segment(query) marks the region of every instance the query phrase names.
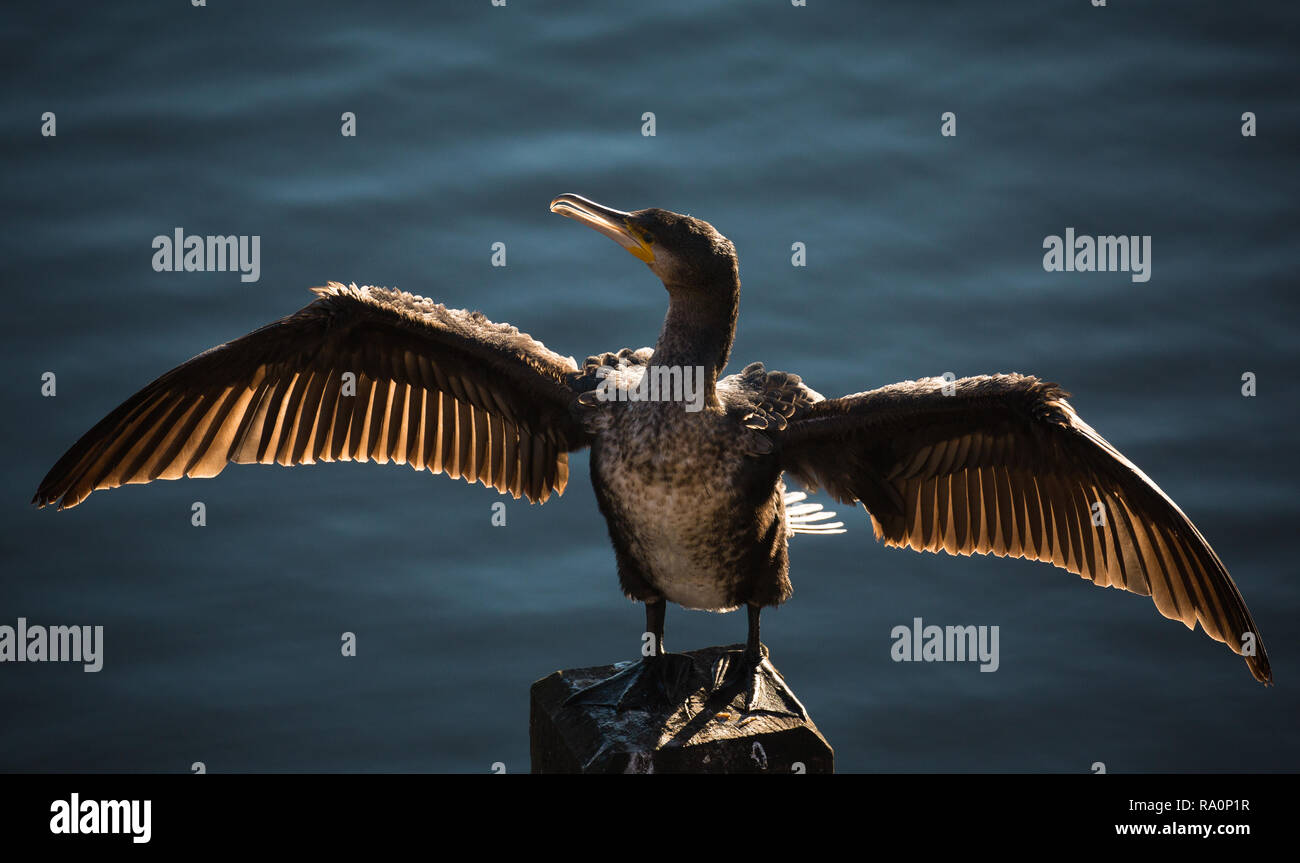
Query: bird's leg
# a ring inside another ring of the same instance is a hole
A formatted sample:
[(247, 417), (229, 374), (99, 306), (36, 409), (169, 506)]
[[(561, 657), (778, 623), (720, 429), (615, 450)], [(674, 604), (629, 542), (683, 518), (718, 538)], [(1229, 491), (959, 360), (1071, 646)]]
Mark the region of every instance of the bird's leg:
[(744, 712), (748, 714), (763, 713), (807, 720), (807, 711), (770, 661), (767, 648), (761, 643), (760, 634), (761, 607), (748, 604), (748, 636), (745, 650), (740, 655), (738, 663), (724, 660), (715, 673), (715, 686), (717, 690), (729, 694), (738, 689), (744, 693)]
[(747, 666), (756, 668), (767, 656), (766, 648), (761, 644), (760, 633), (760, 622), (761, 608), (748, 603), (747, 607), (748, 617), (748, 631), (747, 644), (744, 656), (745, 662)]
[(598, 683), (574, 693), (564, 702), (564, 706), (579, 704), (613, 707), (618, 710), (671, 711), (684, 702), (689, 693), (688, 686), (694, 665), (688, 656), (664, 653), (665, 600), (659, 598), (646, 603), (646, 628), (642, 641), (642, 659)]
[(654, 657), (660, 657), (664, 652), (664, 633), (666, 613), (666, 601), (661, 598), (657, 601), (649, 601), (645, 602), (646, 626), (645, 634), (652, 635), (652, 646), (647, 658)]

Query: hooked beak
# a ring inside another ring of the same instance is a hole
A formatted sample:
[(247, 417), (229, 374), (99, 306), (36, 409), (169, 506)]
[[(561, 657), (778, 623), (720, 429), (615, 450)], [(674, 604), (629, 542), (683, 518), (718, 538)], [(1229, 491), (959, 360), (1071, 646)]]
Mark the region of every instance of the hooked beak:
[(648, 264), (652, 264), (656, 258), (648, 242), (642, 239), (643, 232), (633, 226), (631, 213), (611, 209), (574, 194), (565, 194), (557, 197), (550, 203), (550, 211), (571, 218), (596, 230), (612, 239), (637, 258)]

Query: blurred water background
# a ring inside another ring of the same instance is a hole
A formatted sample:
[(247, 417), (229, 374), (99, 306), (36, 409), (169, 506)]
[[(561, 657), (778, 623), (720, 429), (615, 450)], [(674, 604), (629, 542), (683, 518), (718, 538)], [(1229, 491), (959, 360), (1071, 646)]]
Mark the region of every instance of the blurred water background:
[[(758, 358), (832, 396), (923, 375), (1024, 371), (1063, 383), (1081, 414), (1164, 487), (1206, 534), (1243, 589), (1270, 651), (1278, 685), (1265, 690), (1223, 646), (1160, 617), (1149, 600), (1101, 589), (1040, 563), (921, 555), (878, 547), (864, 513), (848, 511), (848, 535), (792, 542), (794, 599), (763, 620), (771, 654), (836, 749), (840, 771), (1066, 771), (1263, 771), (1300, 769), (1295, 528), (1297, 142), (1295, 4), (1029, 2), (927, 5), (761, 2), (350, 4), (31, 3), (4, 10), (3, 422), (0, 426), (0, 622), (105, 625), (104, 671), (48, 663), (0, 666), (0, 770), (247, 771), (527, 771), (528, 685), (551, 671), (637, 656), (643, 612), (623, 598), (580, 453), (565, 497), (540, 508), (509, 501), (506, 528), (491, 526), (492, 491), (396, 466), (232, 467), (217, 480), (162, 483), (99, 494), (63, 515), (28, 505), (36, 484), (65, 448), (122, 399), (187, 357), (306, 305), (309, 287), (333, 279), (399, 287), (514, 324), (573, 356), (654, 342), (667, 299), (654, 277), (605, 238), (546, 212), (553, 195), (573, 191), (623, 209), (657, 205), (707, 218), (738, 245), (744, 293), (732, 371)], [(243, 284), (235, 273), (154, 273), (151, 240), (178, 227), (194, 233), (261, 235), (261, 280)], [(1000, 625), (1001, 665), (893, 663), (889, 631), (918, 617), (927, 623)], [(1080, 233), (1152, 235), (1153, 275), (1044, 272), (1042, 240), (1070, 226)], [(669, 649), (743, 641), (745, 619), (669, 609)], [(341, 632), (357, 633), (359, 656), (340, 657)], [(57, 398), (40, 396), (42, 372), (57, 372)], [(207, 504), (208, 526), (190, 527), (193, 501)], [(507, 243), (508, 267), (489, 266), (495, 241)], [(942, 112), (956, 112), (958, 135), (940, 136)], [(807, 243), (807, 267), (790, 266), (794, 241)], [(1241, 136), (1242, 112), (1257, 114), (1258, 136)], [(57, 114), (57, 137), (38, 134), (45, 111)], [(340, 135), (342, 112), (356, 113), (357, 136)], [(1245, 371), (1257, 374), (1258, 396), (1240, 395)], [(656, 114), (657, 135), (640, 134), (645, 111)]]

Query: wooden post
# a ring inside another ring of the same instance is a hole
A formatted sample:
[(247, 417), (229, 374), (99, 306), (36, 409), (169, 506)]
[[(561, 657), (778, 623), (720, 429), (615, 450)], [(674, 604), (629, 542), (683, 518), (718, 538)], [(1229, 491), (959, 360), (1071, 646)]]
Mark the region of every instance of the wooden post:
[[(578, 703), (565, 706), (564, 701), (576, 692), (604, 680), (627, 667), (628, 663), (554, 672), (531, 686), (530, 740), (532, 773), (833, 773), (834, 752), (800, 704), (795, 711), (782, 710), (743, 712), (744, 694), (714, 691), (720, 662), (736, 661), (743, 644), (690, 651), (691, 668), (686, 688), (690, 693), (681, 703), (655, 711), (635, 709), (619, 710), (613, 705)], [(769, 692), (789, 691), (779, 672), (767, 661), (759, 668), (760, 685)]]

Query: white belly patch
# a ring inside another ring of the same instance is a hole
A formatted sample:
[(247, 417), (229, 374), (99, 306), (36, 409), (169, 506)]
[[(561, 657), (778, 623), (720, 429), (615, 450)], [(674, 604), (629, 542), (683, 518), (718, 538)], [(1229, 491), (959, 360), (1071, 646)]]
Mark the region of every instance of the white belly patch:
[(667, 600), (690, 609), (714, 611), (730, 611), (737, 607), (730, 599), (730, 586), (739, 574), (727, 570), (717, 555), (710, 553), (714, 543), (712, 531), (726, 520), (718, 518), (705, 490), (692, 484), (658, 484), (624, 476), (614, 490), (616, 496), (630, 504), (629, 510), (636, 513), (635, 521), (629, 525), (634, 554), (654, 586)]

